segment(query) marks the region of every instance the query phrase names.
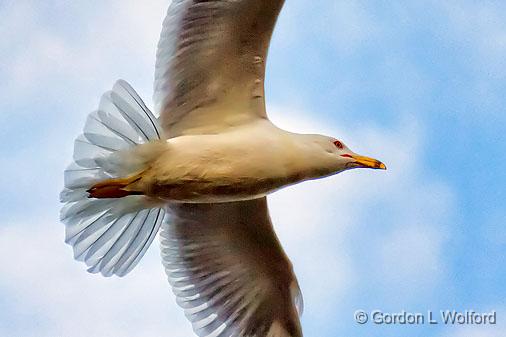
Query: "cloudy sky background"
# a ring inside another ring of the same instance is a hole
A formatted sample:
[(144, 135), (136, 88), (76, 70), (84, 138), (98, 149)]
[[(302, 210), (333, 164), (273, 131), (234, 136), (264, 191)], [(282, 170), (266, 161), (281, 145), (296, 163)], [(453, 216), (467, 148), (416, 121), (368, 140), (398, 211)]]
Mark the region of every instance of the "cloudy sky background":
[[(356, 171), (286, 189), (270, 197), (271, 214), (277, 231), (293, 263), (305, 297), (304, 330), (306, 336), (398, 336), (493, 337), (506, 336), (506, 232), (505, 175), (506, 147), (506, 3), (498, 1), (407, 1), (400, 3), (329, 0), (310, 4), (302, 0), (288, 0), (275, 32), (269, 58), (267, 87), (269, 114), (274, 121), (288, 130), (323, 133), (341, 138), (355, 151), (381, 158), (389, 168), (387, 172)], [(73, 2), (65, 1), (1, 0), (0, 5), (0, 209), (0, 336), (165, 336), (180, 337), (191, 336), (191, 330), (168, 288), (156, 242), (138, 267), (124, 279), (106, 279), (85, 272), (85, 266), (72, 260), (71, 248), (63, 244), (63, 225), (58, 222), (58, 193), (62, 186), (62, 171), (71, 158), (73, 138), (80, 132), (88, 112), (96, 108), (101, 94), (110, 89), (116, 78), (126, 78), (149, 104), (151, 100), (155, 49), (168, 0), (126, 0)], [(356, 324), (352, 316), (356, 309), (419, 312), (449, 310), (498, 311), (496, 326), (385, 326)]]

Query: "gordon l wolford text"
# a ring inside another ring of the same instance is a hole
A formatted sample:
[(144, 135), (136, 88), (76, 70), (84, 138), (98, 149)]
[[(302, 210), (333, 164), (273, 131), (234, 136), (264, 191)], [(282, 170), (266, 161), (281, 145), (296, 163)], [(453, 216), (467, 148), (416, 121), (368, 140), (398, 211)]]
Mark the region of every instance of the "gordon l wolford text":
[(371, 311), (371, 321), (375, 324), (386, 324), (384, 325), (397, 324), (415, 325), (432, 324), (459, 325), (495, 325), (497, 320), (497, 314), (495, 310), (490, 312), (477, 312), (473, 310), (458, 311), (456, 310), (442, 310), (438, 313), (428, 309), (427, 313), (402, 311), (395, 313), (389, 313), (378, 310)]

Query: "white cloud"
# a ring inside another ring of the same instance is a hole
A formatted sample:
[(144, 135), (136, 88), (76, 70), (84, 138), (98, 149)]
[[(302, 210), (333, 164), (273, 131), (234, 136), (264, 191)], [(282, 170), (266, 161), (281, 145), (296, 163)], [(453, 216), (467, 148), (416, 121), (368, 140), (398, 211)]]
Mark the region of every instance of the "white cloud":
[[(83, 24), (82, 29), (68, 31), (59, 29), (43, 21), (49, 19), (43, 16), (45, 4), (36, 2), (11, 2), (0, 11), (0, 16), (7, 19), (0, 31), (0, 47), (10, 52), (0, 54), (4, 75), (7, 81), (2, 84), (7, 88), (0, 94), (6, 97), (11, 95), (22, 96), (39, 90), (41, 83), (46, 83), (45, 91), (58, 98), (67, 87), (93, 85), (102, 81), (102, 87), (94, 90), (106, 90), (116, 78), (111, 78), (111, 74), (121, 74), (127, 77), (132, 74), (137, 78), (141, 77), (142, 91), (150, 89), (152, 84), (144, 85), (152, 80), (152, 73), (138, 75), (139, 69), (152, 69), (162, 20), (168, 3), (162, 0), (152, 1), (140, 7), (137, 1), (127, 1), (109, 1), (98, 4), (100, 10), (93, 6), (84, 6), (69, 3), (63, 10), (79, 12), (79, 16), (75, 18), (77, 24)], [(132, 67), (131, 59), (136, 59), (136, 67)]]
[[(428, 282), (430, 286), (434, 286), (434, 281), (437, 281), (441, 269), (442, 235), (434, 229), (434, 224), (414, 224), (409, 222), (399, 226), (395, 231), (388, 233), (384, 239), (385, 242), (378, 254), (378, 258), (381, 264), (381, 278), (385, 284), (399, 283), (409, 281), (411, 287), (417, 283), (418, 292), (427, 288), (423, 283)], [(406, 219), (409, 221), (420, 221), (420, 219)]]

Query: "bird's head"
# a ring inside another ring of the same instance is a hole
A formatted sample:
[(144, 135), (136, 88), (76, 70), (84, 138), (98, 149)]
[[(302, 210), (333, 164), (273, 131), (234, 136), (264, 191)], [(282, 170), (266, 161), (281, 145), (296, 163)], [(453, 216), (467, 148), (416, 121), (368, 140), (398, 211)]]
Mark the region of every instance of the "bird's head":
[(316, 152), (314, 157), (315, 163), (319, 167), (317, 176), (324, 176), (338, 173), (347, 170), (357, 168), (365, 168), (386, 170), (386, 166), (379, 160), (357, 154), (348, 148), (342, 141), (332, 137), (317, 135), (312, 135), (313, 143), (316, 148), (312, 150)]

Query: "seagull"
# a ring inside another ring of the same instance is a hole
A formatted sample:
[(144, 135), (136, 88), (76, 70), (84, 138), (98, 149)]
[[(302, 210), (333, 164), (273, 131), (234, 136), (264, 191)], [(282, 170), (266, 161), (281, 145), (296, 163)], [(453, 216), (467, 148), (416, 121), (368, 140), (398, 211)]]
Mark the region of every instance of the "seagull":
[(264, 85), (267, 53), (271, 36), (284, 0), (173, 0), (164, 21), (157, 53), (154, 86), (154, 114), (125, 80), (118, 80), (112, 89), (103, 95), (97, 110), (89, 114), (82, 134), (75, 139), (72, 164), (64, 171), (64, 188), (60, 196), (62, 204), (61, 219), (65, 226), (65, 240), (73, 249), (75, 259), (85, 262), (89, 272), (107, 276), (125, 276), (136, 266), (158, 233), (160, 237), (162, 262), (178, 304), (183, 309), (197, 336), (230, 337), (302, 337), (300, 320), (303, 304), (301, 292), (291, 264), (274, 231), (269, 214), (266, 196), (282, 188), (305, 181), (326, 177), (355, 168), (387, 169), (380, 161), (356, 154), (339, 139), (327, 136), (291, 133), (276, 126), (267, 118)]

